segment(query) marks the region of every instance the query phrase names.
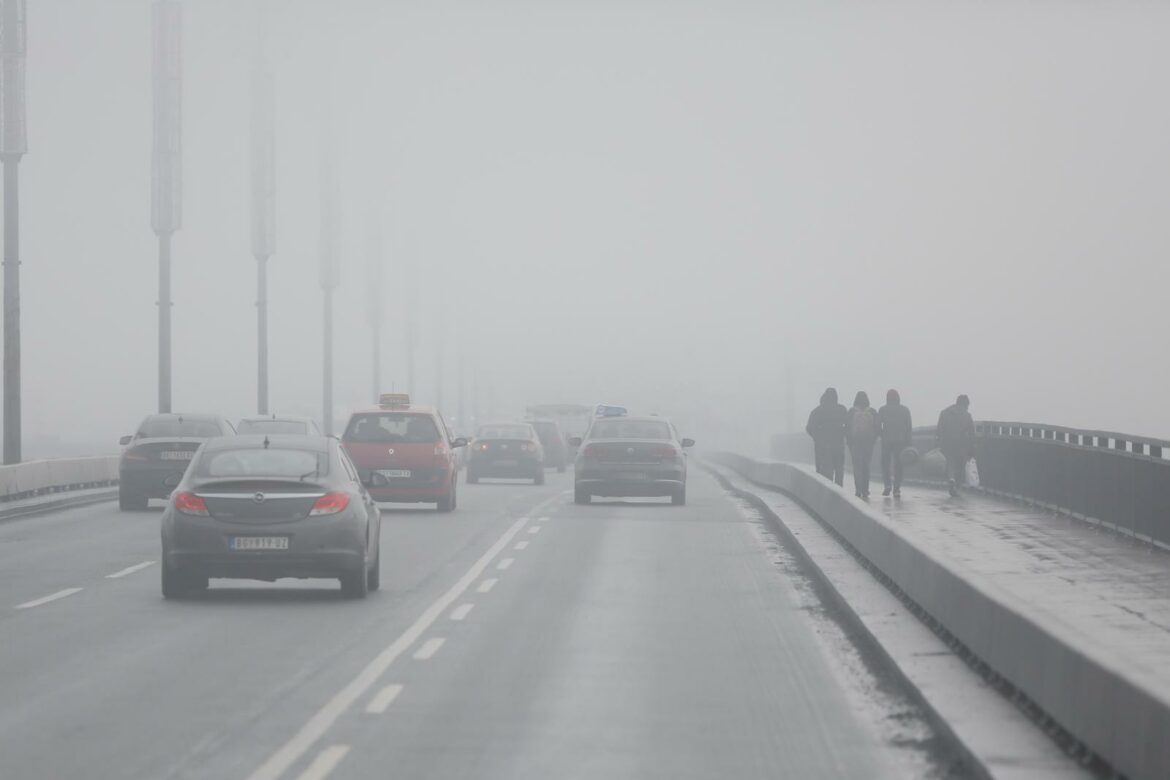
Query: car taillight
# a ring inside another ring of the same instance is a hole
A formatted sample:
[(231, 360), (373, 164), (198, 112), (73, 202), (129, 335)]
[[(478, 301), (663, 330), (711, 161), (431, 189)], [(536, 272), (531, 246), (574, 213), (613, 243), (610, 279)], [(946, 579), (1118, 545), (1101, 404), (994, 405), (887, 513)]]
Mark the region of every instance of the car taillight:
[(663, 446), (659, 446), (651, 449), (651, 455), (661, 459), (674, 459), (678, 457), (678, 452), (673, 447)]
[(174, 506), (176, 510), (185, 514), (207, 517), (209, 513), (208, 509), (203, 499), (193, 493), (184, 491), (174, 494)]
[(487, 451), (489, 448), (489, 444), (485, 442), (478, 445), (478, 449), (481, 451)]
[(123, 454), (122, 459), (128, 461), (143, 461), (150, 460), (148, 456), (140, 451), (132, 449), (128, 449)]
[(597, 445), (588, 445), (583, 448), (582, 453), (583, 457), (593, 459), (600, 458), (603, 453), (603, 448)]
[(308, 516), (316, 516), (336, 514), (346, 509), (349, 502), (349, 494), (342, 492), (332, 492), (318, 498), (311, 510)]

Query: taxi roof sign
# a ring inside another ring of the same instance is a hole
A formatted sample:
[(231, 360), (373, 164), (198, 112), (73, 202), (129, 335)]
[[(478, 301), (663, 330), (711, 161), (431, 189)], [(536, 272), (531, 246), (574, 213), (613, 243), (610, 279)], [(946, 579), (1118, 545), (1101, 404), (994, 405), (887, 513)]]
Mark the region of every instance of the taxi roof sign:
[(595, 408), (595, 417), (619, 417), (628, 415), (628, 411), (625, 407), (603, 404), (598, 404)]
[(382, 393), (379, 398), (379, 406), (384, 407), (401, 407), (410, 406), (411, 402), (409, 394), (403, 393)]

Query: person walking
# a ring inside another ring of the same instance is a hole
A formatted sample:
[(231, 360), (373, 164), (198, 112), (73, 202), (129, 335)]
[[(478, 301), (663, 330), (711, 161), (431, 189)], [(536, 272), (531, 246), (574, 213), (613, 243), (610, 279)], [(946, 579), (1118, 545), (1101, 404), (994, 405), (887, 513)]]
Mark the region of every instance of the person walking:
[(870, 471), (875, 443), (880, 434), (880, 423), (877, 413), (870, 405), (868, 395), (863, 391), (856, 394), (853, 406), (849, 411), (846, 423), (846, 437), (851, 453), (856, 495), (862, 498), (869, 498)]
[(892, 491), (894, 498), (900, 498), (900, 488), (903, 477), (903, 463), (901, 458), (903, 451), (912, 445), (912, 423), (910, 410), (901, 403), (900, 395), (896, 389), (890, 389), (887, 393), (886, 403), (878, 412), (882, 445), (881, 454), (881, 463), (884, 485), (883, 496), (890, 496)]
[(813, 438), (816, 469), (818, 473), (839, 485), (843, 485), (844, 471), (845, 425), (847, 410), (839, 403), (836, 389), (831, 387), (825, 390), (820, 399), (820, 403), (810, 414), (805, 431)]
[(975, 430), (972, 416), (969, 411), (970, 400), (966, 394), (958, 396), (956, 403), (943, 410), (940, 415), (937, 427), (937, 436), (938, 446), (946, 460), (949, 492), (953, 496), (958, 496), (958, 486), (966, 482), (965, 470), (967, 461), (975, 456)]

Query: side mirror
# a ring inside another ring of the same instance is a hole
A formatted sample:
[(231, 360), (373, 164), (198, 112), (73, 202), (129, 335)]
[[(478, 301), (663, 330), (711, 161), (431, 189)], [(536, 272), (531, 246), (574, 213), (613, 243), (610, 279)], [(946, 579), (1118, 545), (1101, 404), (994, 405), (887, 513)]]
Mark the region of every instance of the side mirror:
[(568, 441), (569, 445), (575, 447), (579, 447), (582, 443), (582, 438), (574, 436), (569, 438)]
[(680, 443), (683, 448), (687, 448), (694, 447), (695, 443), (694, 439), (688, 438), (683, 438)]
[(456, 448), (466, 447), (469, 443), (467, 439), (463, 437), (458, 437), (451, 442), (451, 447)]
[(124, 446), (129, 445), (133, 439), (133, 435), (123, 435), (119, 440), (119, 445)]
[(389, 486), (389, 480), (382, 473), (375, 471), (371, 471), (363, 483), (368, 488), (377, 488)]

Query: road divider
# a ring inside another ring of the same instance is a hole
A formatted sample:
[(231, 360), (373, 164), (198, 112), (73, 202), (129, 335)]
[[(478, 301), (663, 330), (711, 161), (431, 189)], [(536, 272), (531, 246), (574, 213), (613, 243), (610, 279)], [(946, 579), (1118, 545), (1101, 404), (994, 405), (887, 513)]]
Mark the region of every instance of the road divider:
[(39, 460), (0, 467), (0, 519), (8, 519), (55, 509), (113, 499), (119, 476), (119, 456), (96, 456), (91, 457)]

